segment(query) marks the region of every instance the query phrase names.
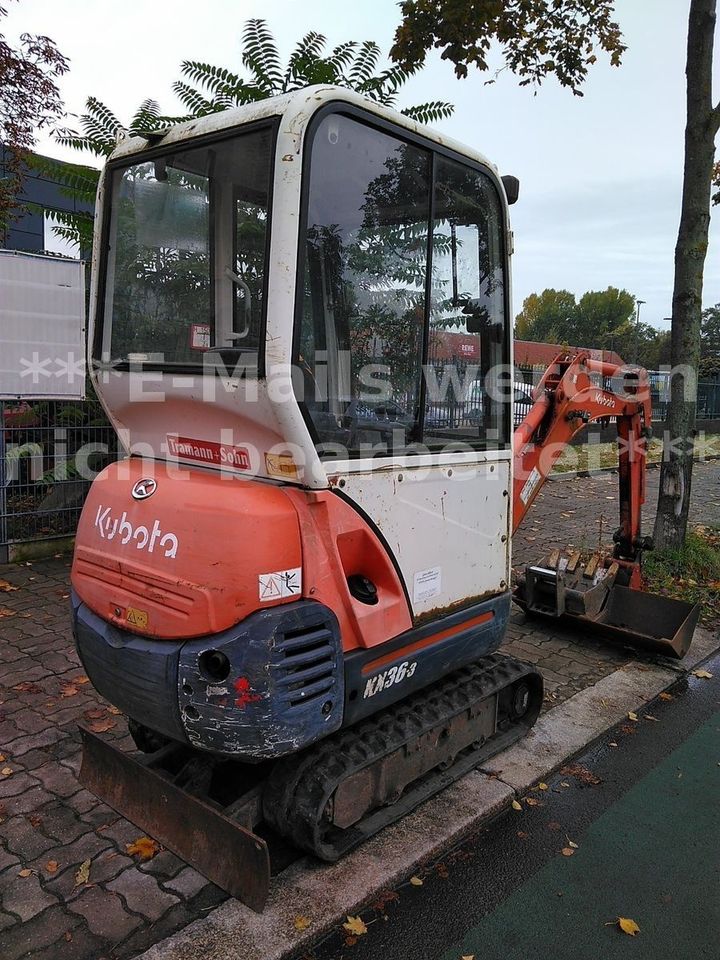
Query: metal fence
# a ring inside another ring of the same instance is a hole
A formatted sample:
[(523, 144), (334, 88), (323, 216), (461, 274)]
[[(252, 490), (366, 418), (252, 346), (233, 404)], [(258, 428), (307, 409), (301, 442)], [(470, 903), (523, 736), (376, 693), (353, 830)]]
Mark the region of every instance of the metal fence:
[[(652, 418), (654, 422), (662, 422), (666, 420), (670, 397), (670, 374), (663, 371), (648, 371), (652, 402)], [(720, 380), (698, 381), (697, 408), (696, 416), (699, 421), (720, 419)], [(516, 382), (523, 381), (531, 388), (538, 383), (545, 371), (541, 368), (525, 367), (516, 367)], [(517, 425), (517, 414), (521, 409), (523, 417), (530, 405), (516, 391), (516, 413), (515, 420)], [(607, 380), (604, 386), (612, 388), (612, 382)]]
[(0, 401), (0, 563), (12, 559), (16, 545), (73, 536), (88, 487), (94, 477), (108, 463), (117, 457), (118, 446), (115, 434), (97, 401), (13, 401)]
[[(720, 419), (720, 380), (716, 379), (710, 381), (699, 381), (697, 396), (697, 420), (711, 420)], [(653, 401), (653, 420), (662, 421), (666, 419), (670, 398), (670, 375), (665, 372), (650, 371), (649, 376)]]
[[(118, 455), (117, 439), (99, 403), (94, 400), (83, 401), (40, 401), (36, 402), (0, 401), (0, 563), (18, 554), (18, 545), (73, 536), (88, 487), (95, 475)], [(471, 384), (467, 387), (465, 369), (457, 369), (458, 381), (466, 383), (465, 391), (448, 391), (446, 400), (428, 405), (425, 422), (431, 427), (472, 427), (481, 421), (481, 391)], [(531, 391), (544, 372), (539, 369), (517, 367), (513, 381), (514, 407), (514, 427), (522, 420), (532, 405)], [(720, 419), (720, 382), (702, 381), (698, 390), (698, 420)], [(650, 374), (653, 397), (653, 418), (657, 423), (665, 418), (669, 396), (663, 374)], [(443, 363), (435, 360), (435, 376), (439, 382), (443, 376)]]

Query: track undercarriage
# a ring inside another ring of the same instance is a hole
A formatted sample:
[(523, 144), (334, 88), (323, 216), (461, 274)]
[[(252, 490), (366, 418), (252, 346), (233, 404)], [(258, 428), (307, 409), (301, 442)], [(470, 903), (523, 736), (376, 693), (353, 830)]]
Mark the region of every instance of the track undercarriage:
[(360, 723), (342, 730), (298, 754), (262, 764), (241, 763), (158, 738), (136, 725), (130, 730), (141, 749), (152, 751), (137, 756), (122, 752), (84, 730), (82, 782), (102, 799), (196, 868), (223, 889), (258, 911), (264, 906), (271, 874), (292, 859), (287, 845), (333, 862), (523, 736), (538, 718), (542, 701), (542, 677), (533, 667), (504, 656), (492, 655)]

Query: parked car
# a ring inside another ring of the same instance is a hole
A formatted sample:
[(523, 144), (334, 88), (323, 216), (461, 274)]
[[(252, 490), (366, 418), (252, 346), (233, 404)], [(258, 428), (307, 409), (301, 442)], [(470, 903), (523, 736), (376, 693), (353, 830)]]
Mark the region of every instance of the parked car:
[[(533, 404), (533, 385), (522, 382), (513, 382), (513, 429), (516, 429), (526, 416)], [(480, 387), (473, 384), (470, 395), (479, 405), (470, 408), (465, 415), (466, 421), (473, 425), (479, 425), (483, 416), (482, 409), (479, 404), (480, 398)]]

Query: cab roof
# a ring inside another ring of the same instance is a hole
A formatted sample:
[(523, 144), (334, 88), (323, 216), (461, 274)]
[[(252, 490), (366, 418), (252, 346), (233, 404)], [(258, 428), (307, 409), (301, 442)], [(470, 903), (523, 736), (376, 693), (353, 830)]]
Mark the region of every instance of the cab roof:
[(419, 123), (397, 111), (377, 103), (349, 89), (332, 85), (315, 85), (292, 92), (179, 123), (167, 129), (161, 137), (129, 136), (120, 141), (109, 159), (114, 161), (146, 151), (150, 147), (170, 145), (234, 128), (263, 119), (279, 118), (283, 131), (297, 138), (297, 152), (301, 149), (303, 133), (313, 115), (324, 106), (331, 103), (344, 104), (363, 109), (369, 113), (488, 167), (499, 177), (497, 167), (478, 151), (432, 128)]

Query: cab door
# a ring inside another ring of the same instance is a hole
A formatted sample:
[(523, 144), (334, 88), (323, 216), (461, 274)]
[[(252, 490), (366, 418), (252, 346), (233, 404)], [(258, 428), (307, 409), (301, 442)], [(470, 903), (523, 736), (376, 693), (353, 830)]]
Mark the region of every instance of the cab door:
[(306, 204), (301, 232), (302, 260), (296, 336), (296, 362), (303, 373), (299, 399), (332, 488), (369, 518), (391, 552), (403, 578), (415, 618), (504, 592), (509, 581), (510, 399), (508, 306), (506, 294), (505, 211), (495, 177), (479, 164), (448, 154), (394, 126), (373, 124), (359, 114), (321, 113), (309, 131)]

